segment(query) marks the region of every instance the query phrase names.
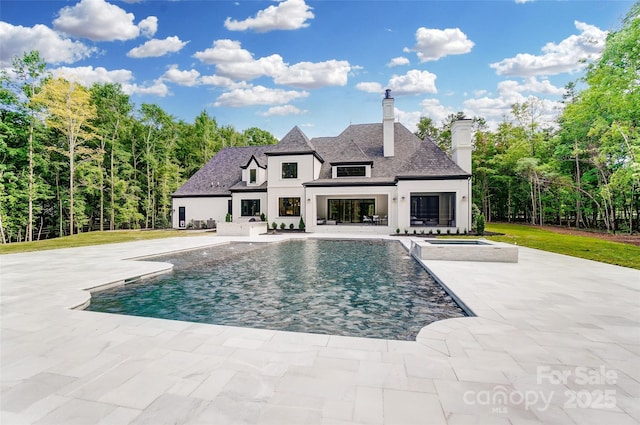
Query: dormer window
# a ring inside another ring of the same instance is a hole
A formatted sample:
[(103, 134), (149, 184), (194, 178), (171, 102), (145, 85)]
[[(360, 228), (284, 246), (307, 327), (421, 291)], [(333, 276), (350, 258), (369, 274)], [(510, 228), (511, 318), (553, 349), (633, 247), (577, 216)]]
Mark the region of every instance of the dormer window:
[(350, 166), (336, 166), (336, 177), (366, 177), (366, 166), (362, 165), (352, 165)]
[(257, 170), (255, 169), (250, 169), (249, 172), (249, 183), (251, 184), (255, 184), (257, 180)]
[(343, 162), (339, 163), (332, 163), (332, 178), (370, 178), (372, 171), (372, 162)]

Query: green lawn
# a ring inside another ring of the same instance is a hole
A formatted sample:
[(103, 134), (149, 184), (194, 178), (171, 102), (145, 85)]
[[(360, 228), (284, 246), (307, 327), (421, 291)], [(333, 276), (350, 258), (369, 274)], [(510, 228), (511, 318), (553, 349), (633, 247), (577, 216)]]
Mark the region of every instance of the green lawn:
[(211, 235), (211, 233), (205, 232), (192, 232), (173, 230), (117, 230), (119, 231), (88, 232), (75, 235), (58, 238), (39, 241), (5, 244), (0, 244), (0, 254), (5, 254), (46, 250), (62, 248), (78, 247), (113, 243), (155, 239), (183, 236)]
[[(640, 247), (633, 245), (613, 242), (591, 237), (560, 234), (531, 226), (508, 224), (495, 224), (489, 223), (486, 230), (490, 232), (503, 233), (505, 236), (490, 236), (488, 239), (520, 245), (532, 248), (633, 268), (640, 269)], [(91, 232), (61, 238), (25, 243), (16, 243), (0, 245), (0, 254), (4, 254), (93, 245), (183, 236), (212, 235), (207, 232), (191, 232), (172, 230), (125, 230), (121, 231)]]
[(504, 233), (504, 236), (491, 236), (486, 238), (501, 242), (514, 243), (523, 246), (602, 262), (636, 269), (640, 269), (640, 247), (629, 244), (613, 242), (593, 237), (560, 234), (532, 226), (509, 224), (490, 224), (485, 227), (488, 232)]

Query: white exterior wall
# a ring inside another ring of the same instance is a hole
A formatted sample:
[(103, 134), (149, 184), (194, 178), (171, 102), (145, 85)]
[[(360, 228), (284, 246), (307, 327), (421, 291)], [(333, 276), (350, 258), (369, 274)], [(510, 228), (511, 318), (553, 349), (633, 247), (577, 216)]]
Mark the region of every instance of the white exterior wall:
[[(233, 198), (232, 205), (233, 213), (232, 222), (245, 222), (249, 221), (253, 217), (247, 216), (241, 216), (242, 211), (241, 206), (241, 200), (253, 200), (257, 199), (260, 200), (260, 213), (267, 215), (268, 203), (267, 192), (237, 192), (233, 194)], [(260, 214), (255, 216), (259, 221)]]
[(471, 230), (471, 184), (470, 179), (462, 179), (460, 180), (402, 180), (398, 182), (398, 218), (397, 227), (402, 231), (411, 229), (410, 218), (411, 207), (410, 198), (412, 193), (436, 193), (451, 192), (455, 193), (455, 201), (456, 225), (449, 228), (453, 233), (458, 229), (462, 232)]
[(320, 178), (320, 175), (322, 163), (314, 156), (313, 159), (313, 164), (314, 168), (313, 173), (313, 179), (316, 180)]
[(178, 223), (179, 215), (179, 207), (185, 207), (185, 226), (192, 220), (207, 220), (211, 219), (217, 222), (224, 222), (228, 209), (228, 201), (232, 197), (195, 197), (191, 198), (172, 198), (172, 224), (173, 228), (180, 228)]
[[(306, 224), (310, 221), (307, 218), (308, 205), (305, 195), (305, 190), (302, 184), (313, 180), (319, 171), (320, 162), (312, 155), (296, 155), (268, 156), (267, 176), (268, 180), (268, 204), (267, 215), (269, 223), (275, 222), (279, 225), (284, 222), (288, 229), (291, 223), (297, 230), (301, 216)], [(300, 216), (287, 216), (281, 217), (279, 214), (279, 198), (300, 197)], [(282, 164), (293, 162), (298, 163), (298, 175), (296, 179), (291, 178), (285, 179), (282, 178)]]

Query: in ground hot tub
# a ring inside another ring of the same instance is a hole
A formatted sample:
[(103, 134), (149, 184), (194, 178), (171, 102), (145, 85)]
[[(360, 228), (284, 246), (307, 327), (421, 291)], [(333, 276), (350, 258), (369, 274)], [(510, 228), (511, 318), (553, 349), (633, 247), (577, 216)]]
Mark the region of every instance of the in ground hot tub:
[(412, 241), (411, 251), (413, 255), (422, 260), (472, 261), (493, 262), (518, 262), (518, 247), (514, 245), (482, 239), (439, 239), (427, 240), (414, 238)]

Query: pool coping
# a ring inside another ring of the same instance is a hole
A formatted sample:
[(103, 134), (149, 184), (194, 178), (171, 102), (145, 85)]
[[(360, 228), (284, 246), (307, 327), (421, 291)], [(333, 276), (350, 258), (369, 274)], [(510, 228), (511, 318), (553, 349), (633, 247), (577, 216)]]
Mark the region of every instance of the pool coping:
[[(394, 341), (258, 330), (69, 310), (90, 294), (85, 289), (159, 270), (154, 262), (126, 260), (135, 257), (166, 252), (168, 248), (190, 249), (227, 240), (269, 241), (293, 238), (270, 235), (253, 239), (212, 236), (141, 242), (0, 256), (1, 273), (0, 322), (1, 410), (3, 423), (66, 422), (73, 417), (96, 423), (164, 422), (201, 423), (213, 420), (254, 423), (418, 423), (426, 417), (435, 423), (528, 421), (532, 423), (634, 423), (640, 420), (635, 401), (640, 395), (640, 342), (637, 312), (638, 271), (520, 247), (520, 262), (516, 264), (428, 261), (424, 264), (471, 307), (478, 316), (438, 321), (422, 329), (416, 342)], [(536, 391), (577, 391), (602, 389), (614, 391), (616, 407), (570, 408), (561, 397), (542, 411), (513, 402), (497, 406), (463, 398), (467, 394), (496, 393), (498, 386), (513, 395)], [(541, 367), (575, 373), (578, 367), (616, 372), (617, 379), (603, 387), (582, 386), (574, 380), (555, 385), (551, 382), (538, 383)]]

